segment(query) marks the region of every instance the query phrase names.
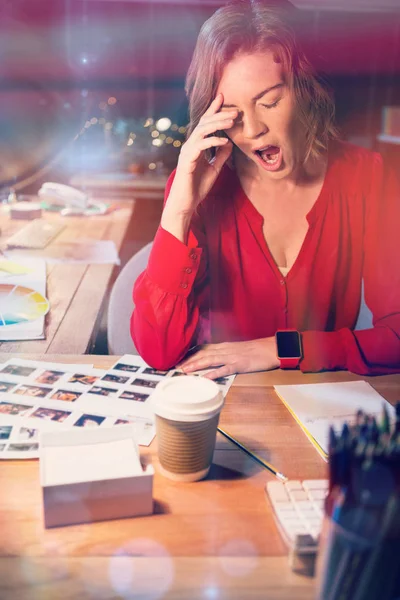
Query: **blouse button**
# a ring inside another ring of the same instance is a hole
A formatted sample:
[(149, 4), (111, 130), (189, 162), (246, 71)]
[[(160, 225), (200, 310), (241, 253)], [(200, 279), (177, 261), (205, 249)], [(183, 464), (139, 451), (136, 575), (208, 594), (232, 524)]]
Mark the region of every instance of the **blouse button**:
[(180, 286), (181, 288), (186, 289), (188, 286), (188, 284), (186, 283), (181, 283)]
[(285, 285), (285, 280), (283, 279), (281, 279), (280, 282), (281, 285)]
[(192, 260), (196, 260), (197, 258), (197, 254), (194, 252), (193, 251), (190, 255), (190, 257)]
[(185, 269), (186, 274), (187, 273), (188, 274), (192, 273), (192, 269), (188, 267)]

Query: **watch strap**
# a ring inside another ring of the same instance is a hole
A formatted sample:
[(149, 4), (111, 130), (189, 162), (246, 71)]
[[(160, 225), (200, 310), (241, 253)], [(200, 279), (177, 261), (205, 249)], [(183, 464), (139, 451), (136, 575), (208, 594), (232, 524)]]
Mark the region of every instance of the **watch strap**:
[(296, 369), (299, 365), (301, 359), (302, 358), (299, 357), (295, 358), (280, 358), (280, 368), (283, 369)]

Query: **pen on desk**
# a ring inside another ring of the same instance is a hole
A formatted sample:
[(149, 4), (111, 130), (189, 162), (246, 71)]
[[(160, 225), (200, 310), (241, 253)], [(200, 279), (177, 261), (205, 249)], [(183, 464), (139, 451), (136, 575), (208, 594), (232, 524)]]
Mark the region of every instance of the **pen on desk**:
[(217, 429), (219, 433), (220, 433), (239, 448), (246, 454), (252, 458), (262, 466), (268, 470), (277, 477), (280, 481), (284, 482), (288, 480), (288, 478), (276, 469), (269, 463), (251, 451), (245, 446), (225, 431), (218, 427)]

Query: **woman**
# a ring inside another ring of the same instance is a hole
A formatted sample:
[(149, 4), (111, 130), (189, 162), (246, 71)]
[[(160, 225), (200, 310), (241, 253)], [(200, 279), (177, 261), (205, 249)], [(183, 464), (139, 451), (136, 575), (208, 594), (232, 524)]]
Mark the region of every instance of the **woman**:
[[(279, 330), (299, 330), (303, 349), (288, 366), (300, 366), (301, 370), (347, 369), (360, 374), (390, 373), (400, 371), (400, 237), (397, 230), (400, 219), (399, 187), (392, 173), (386, 172), (379, 155), (337, 140), (333, 122), (333, 104), (299, 47), (285, 13), (258, 2), (237, 2), (219, 9), (202, 27), (187, 78), (190, 113), (189, 136), (181, 151), (177, 168), (167, 183), (165, 207), (146, 271), (137, 280), (134, 291), (135, 310), (131, 322), (132, 337), (141, 355), (154, 368), (167, 369), (182, 361), (190, 347), (198, 349), (180, 364), (185, 372), (211, 367), (208, 377), (215, 378), (235, 373), (271, 369), (289, 364), (276, 356), (275, 334)], [(374, 316), (373, 328), (354, 332), (360, 306), (363, 280), (366, 302)]]

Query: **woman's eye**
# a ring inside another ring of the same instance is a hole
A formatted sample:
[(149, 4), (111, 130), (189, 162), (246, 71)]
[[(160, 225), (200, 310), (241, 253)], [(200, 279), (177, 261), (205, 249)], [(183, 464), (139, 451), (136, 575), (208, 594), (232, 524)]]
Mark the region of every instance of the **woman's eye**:
[(281, 99), (279, 99), (274, 102), (275, 103), (269, 104), (260, 104), (264, 107), (268, 109), (271, 109), (275, 107), (279, 104), (280, 100)]

